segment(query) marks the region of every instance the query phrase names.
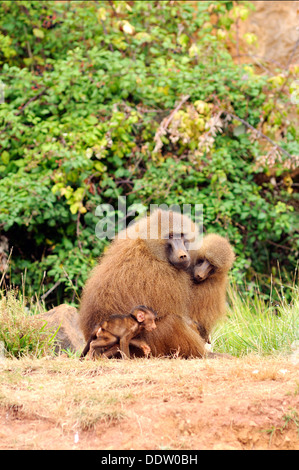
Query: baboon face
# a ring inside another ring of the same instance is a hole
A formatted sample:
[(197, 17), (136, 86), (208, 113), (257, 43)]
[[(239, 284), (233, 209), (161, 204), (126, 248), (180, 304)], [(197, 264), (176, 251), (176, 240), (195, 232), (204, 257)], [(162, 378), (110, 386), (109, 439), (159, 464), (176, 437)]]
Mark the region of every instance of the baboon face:
[(194, 281), (197, 283), (201, 283), (202, 282), (215, 273), (215, 268), (210, 262), (205, 259), (198, 259), (194, 267), (193, 274)]
[(144, 322), (144, 326), (145, 330), (150, 332), (157, 328), (155, 321), (156, 319), (156, 314), (153, 313), (149, 311), (147, 315), (147, 317)]
[(165, 241), (166, 241), (166, 245), (167, 255), (169, 262), (178, 269), (186, 270), (190, 265), (191, 259), (190, 261), (190, 256), (187, 250), (186, 245), (186, 241), (183, 234), (174, 234), (170, 233), (168, 237)]
[(139, 307), (137, 307), (130, 313), (134, 315), (137, 320), (145, 330), (150, 332), (157, 328), (155, 321), (157, 317), (157, 313), (153, 311), (153, 310), (143, 306)]

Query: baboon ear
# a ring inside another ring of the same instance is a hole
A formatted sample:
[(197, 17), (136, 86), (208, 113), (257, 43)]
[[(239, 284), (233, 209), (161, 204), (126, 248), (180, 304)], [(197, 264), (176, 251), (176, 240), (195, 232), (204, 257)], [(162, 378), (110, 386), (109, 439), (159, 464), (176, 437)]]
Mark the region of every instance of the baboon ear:
[(99, 337), (100, 333), (101, 333), (102, 329), (100, 326), (96, 332), (96, 336)]
[(138, 321), (139, 322), (143, 322), (145, 319), (145, 313), (143, 311), (139, 310), (138, 309), (136, 316), (136, 317)]

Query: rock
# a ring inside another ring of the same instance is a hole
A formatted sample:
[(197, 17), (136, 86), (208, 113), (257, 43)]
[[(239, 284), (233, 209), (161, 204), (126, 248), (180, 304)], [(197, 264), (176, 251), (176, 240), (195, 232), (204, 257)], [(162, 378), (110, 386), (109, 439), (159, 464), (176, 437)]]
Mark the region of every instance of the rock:
[(48, 326), (55, 331), (60, 327), (55, 339), (56, 343), (55, 352), (59, 353), (63, 349), (72, 351), (73, 352), (81, 352), (85, 344), (84, 336), (79, 326), (79, 314), (76, 308), (66, 304), (62, 304), (44, 313), (37, 316), (47, 321)]
[(240, 36), (245, 33), (254, 33), (258, 39), (258, 46), (256, 54), (269, 61), (277, 65), (284, 67), (290, 63), (294, 64), (298, 63), (299, 57), (299, 49), (296, 45), (298, 38), (298, 1), (258, 1), (254, 2), (255, 10), (250, 15), (248, 19), (240, 24)]

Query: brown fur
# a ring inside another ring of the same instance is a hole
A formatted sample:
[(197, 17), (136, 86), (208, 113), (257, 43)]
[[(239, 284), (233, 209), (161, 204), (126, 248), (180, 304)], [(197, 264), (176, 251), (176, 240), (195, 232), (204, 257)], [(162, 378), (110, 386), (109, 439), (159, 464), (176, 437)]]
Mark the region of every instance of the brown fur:
[(207, 331), (203, 325), (199, 322), (195, 321), (195, 326), (197, 330), (200, 335), (204, 340), (206, 343), (211, 344), (210, 336), (209, 335)]
[(193, 320), (199, 322), (205, 330), (208, 335), (210, 334), (212, 329), (220, 318), (225, 316), (226, 312), (226, 292), (228, 280), (228, 272), (232, 266), (233, 262), (235, 258), (233, 250), (227, 239), (215, 234), (209, 234), (203, 238), (203, 242), (201, 248), (195, 251), (190, 252), (192, 262), (190, 270), (192, 278), (192, 271), (199, 260), (207, 260), (214, 268), (212, 272), (206, 280), (198, 284), (194, 282), (193, 289), (193, 294), (191, 298), (191, 302), (190, 315)]
[[(157, 324), (157, 329), (149, 334), (145, 332), (141, 336), (149, 345), (154, 356), (174, 354), (178, 351), (184, 357), (201, 357), (204, 353), (204, 341), (190, 322), (189, 315), (189, 297), (192, 291), (192, 282), (189, 275), (183, 269), (178, 269), (168, 261), (167, 252), (167, 233), (181, 231), (180, 222), (185, 221), (184, 230), (187, 239), (193, 240), (197, 235), (194, 224), (186, 228), (186, 222), (191, 222), (175, 212), (169, 229), (164, 225), (165, 211), (157, 211), (149, 217), (143, 219), (127, 229), (127, 234), (133, 238), (121, 239), (121, 235), (113, 242), (105, 253), (100, 263), (93, 271), (83, 291), (80, 313), (80, 322), (84, 335), (87, 341), (96, 324), (106, 319), (115, 312), (125, 314), (138, 304), (149, 305), (158, 313)], [(157, 227), (158, 239), (144, 239), (149, 228)]]

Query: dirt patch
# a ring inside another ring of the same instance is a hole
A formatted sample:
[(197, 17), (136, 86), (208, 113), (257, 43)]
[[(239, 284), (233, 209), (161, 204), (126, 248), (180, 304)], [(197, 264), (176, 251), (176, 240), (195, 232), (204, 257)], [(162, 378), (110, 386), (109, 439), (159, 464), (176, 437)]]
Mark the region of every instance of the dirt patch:
[(263, 359), (254, 356), (241, 359), (226, 360), (222, 359), (204, 360), (157, 359), (125, 361), (111, 360), (81, 363), (77, 360), (36, 360), (6, 361), (0, 371), (1, 388), (0, 397), (0, 449), (126, 449), (160, 450), (175, 449), (299, 449), (299, 381), (298, 366), (287, 359)]

